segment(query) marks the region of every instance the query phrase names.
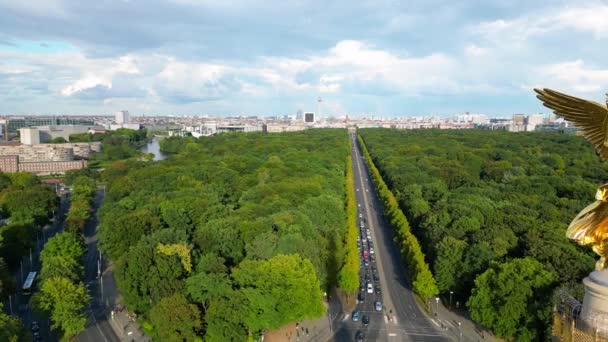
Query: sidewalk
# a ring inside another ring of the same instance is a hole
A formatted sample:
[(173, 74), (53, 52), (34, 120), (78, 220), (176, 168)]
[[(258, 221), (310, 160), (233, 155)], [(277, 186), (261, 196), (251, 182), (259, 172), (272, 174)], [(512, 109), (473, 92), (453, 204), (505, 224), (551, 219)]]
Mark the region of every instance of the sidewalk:
[[(495, 338), (490, 332), (482, 328), (473, 322), (465, 310), (450, 310), (444, 306), (442, 302), (437, 303), (434, 299), (431, 299), (432, 313), (431, 318), (433, 322), (439, 325), (440, 329), (447, 331), (449, 336), (457, 341), (471, 341), (475, 342), (486, 341), (500, 341), (500, 339)], [(438, 308), (438, 313), (435, 315), (436, 308)]]
[(116, 310), (111, 310), (108, 319), (110, 325), (120, 339), (122, 341), (145, 342), (151, 341), (139, 328), (138, 324), (136, 323), (134, 319), (130, 319), (128, 316), (126, 307), (122, 311)]

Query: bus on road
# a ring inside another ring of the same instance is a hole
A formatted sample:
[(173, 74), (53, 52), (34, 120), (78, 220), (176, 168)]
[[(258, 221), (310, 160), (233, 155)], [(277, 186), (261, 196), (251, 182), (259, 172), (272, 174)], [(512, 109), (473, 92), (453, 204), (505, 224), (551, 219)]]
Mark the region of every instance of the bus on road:
[(29, 273), (23, 285), (22, 290), (22, 294), (25, 295), (31, 295), (32, 290), (34, 285), (34, 281), (37, 274), (37, 272), (29, 272)]

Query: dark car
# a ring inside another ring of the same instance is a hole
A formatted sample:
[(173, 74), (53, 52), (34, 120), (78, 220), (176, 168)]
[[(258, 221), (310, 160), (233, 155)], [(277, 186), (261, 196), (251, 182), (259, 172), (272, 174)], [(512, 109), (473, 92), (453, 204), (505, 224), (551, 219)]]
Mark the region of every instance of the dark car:
[(357, 299), (359, 303), (364, 303), (365, 296), (364, 292), (359, 292), (358, 295)]
[(355, 342), (363, 342), (364, 340), (364, 336), (363, 332), (359, 331), (357, 331), (355, 337)]
[(373, 278), (374, 280), (374, 281), (378, 282), (380, 279), (378, 275), (379, 274), (374, 274)]
[(379, 286), (376, 286), (375, 288), (375, 292), (376, 294), (380, 294), (381, 290)]
[(40, 329), (39, 325), (37, 321), (33, 321), (31, 324), (31, 328), (32, 332), (36, 332), (40, 330)]
[(370, 320), (369, 316), (365, 315), (363, 315), (362, 318), (362, 323), (364, 326), (368, 326), (370, 322)]

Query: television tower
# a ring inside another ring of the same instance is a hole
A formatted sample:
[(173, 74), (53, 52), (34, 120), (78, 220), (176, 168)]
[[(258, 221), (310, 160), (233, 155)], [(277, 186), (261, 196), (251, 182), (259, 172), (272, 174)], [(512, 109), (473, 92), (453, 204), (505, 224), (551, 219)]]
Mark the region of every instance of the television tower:
[(320, 121), (321, 117), (321, 108), (322, 98), (320, 97), (319, 96), (317, 102), (318, 100), (317, 116), (319, 119)]

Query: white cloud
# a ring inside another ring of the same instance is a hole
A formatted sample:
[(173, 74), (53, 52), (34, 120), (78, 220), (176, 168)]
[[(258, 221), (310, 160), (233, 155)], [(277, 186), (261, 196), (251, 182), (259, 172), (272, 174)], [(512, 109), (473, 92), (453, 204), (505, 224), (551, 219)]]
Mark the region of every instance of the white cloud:
[(469, 57), (478, 57), (486, 55), (488, 53), (488, 49), (480, 47), (474, 44), (469, 44), (465, 49), (465, 55)]
[(497, 44), (514, 43), (521, 43), (534, 36), (540, 36), (549, 33), (561, 30), (573, 30), (585, 33), (592, 33), (597, 38), (604, 38), (608, 36), (608, 5), (599, 3), (583, 6), (567, 6), (555, 9), (551, 8), (544, 8), (542, 11), (524, 15), (513, 19), (501, 19), (483, 22), (478, 24), (473, 27), (472, 32), (489, 40)]
[(4, 0), (0, 0), (0, 9), (11, 10), (26, 15), (31, 15), (39, 17), (62, 17), (66, 16), (65, 6), (63, 0), (37, 0), (39, 1), (32, 0), (26, 1)]
[[(575, 93), (588, 94), (599, 93), (608, 88), (608, 69), (602, 69), (589, 67), (585, 65), (584, 60), (579, 60), (550, 64), (541, 67), (533, 76), (542, 87), (548, 87), (563, 91), (571, 91)], [(530, 89), (532, 87), (524, 86)]]
[(578, 30), (592, 33), (599, 38), (608, 36), (608, 5), (601, 4), (593, 6), (577, 8), (567, 8), (557, 13), (554, 19), (557, 25), (572, 28)]

